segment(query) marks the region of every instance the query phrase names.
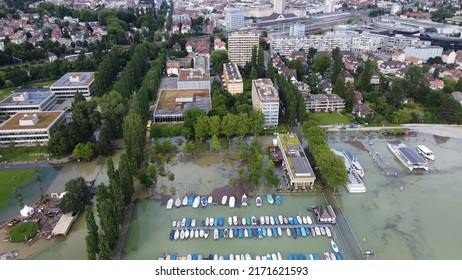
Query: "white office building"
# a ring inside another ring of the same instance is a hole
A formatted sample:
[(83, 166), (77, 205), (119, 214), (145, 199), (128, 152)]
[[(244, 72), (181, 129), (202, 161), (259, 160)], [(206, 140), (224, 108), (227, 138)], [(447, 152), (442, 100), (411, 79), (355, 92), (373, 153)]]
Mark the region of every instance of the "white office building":
[(293, 37), (297, 37), (300, 38), (305, 36), (305, 26), (306, 25), (297, 23), (298, 24), (291, 25), (290, 28), (289, 35)]
[(424, 62), (425, 62), (430, 58), (438, 56), (442, 56), (443, 49), (442, 47), (432, 46), (424, 47), (420, 46), (414, 47), (410, 46), (412, 47), (407, 47), (404, 49), (404, 53), (407, 60), (410, 57), (416, 57), (420, 59)]
[(52, 92), (29, 92), (25, 91), (23, 92), (17, 92), (13, 93), (2, 101), (0, 103), (0, 114), (7, 114), (12, 115), (19, 112), (27, 112), (31, 113), (34, 112), (47, 111), (52, 109), (55, 105), (57, 101), (55, 94)]
[(252, 104), (254, 109), (259, 110), (263, 113), (265, 120), (265, 128), (273, 128), (278, 126), (279, 104), (279, 98), (278, 93), (271, 80), (269, 79), (257, 79), (252, 81)]
[(228, 31), (232, 31), (237, 30), (244, 27), (245, 26), (244, 21), (244, 13), (241, 9), (235, 8), (226, 8), (225, 11), (226, 17), (225, 15), (226, 30)]
[(79, 92), (85, 97), (88, 98), (93, 94), (94, 90), (94, 81), (95, 77), (94, 72), (70, 72), (61, 77), (60, 79), (50, 86), (50, 90), (55, 93), (58, 98), (73, 98), (76, 93)]
[(386, 47), (385, 49), (387, 53), (393, 53), (397, 51), (402, 51), (407, 47), (429, 46), (431, 45), (431, 41), (423, 41), (416, 37), (403, 36), (403, 35), (398, 34), (394, 36), (387, 39)]

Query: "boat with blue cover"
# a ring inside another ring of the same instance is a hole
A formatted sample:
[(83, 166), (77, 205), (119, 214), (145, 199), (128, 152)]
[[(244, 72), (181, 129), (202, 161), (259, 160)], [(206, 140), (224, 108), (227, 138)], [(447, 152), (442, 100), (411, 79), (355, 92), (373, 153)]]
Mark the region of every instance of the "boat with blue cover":
[(296, 216), (294, 216), (293, 219), (293, 223), (294, 225), (298, 225), (299, 223), (299, 222)]
[(292, 253), (293, 260), (298, 260), (298, 257), (296, 253), (294, 253), (293, 255)]
[(272, 228), (271, 231), (272, 229), (272, 233), (273, 237), (276, 237), (274, 238), (278, 237), (278, 233), (276, 228)]
[(202, 197), (201, 198), (201, 204), (203, 207), (207, 206), (208, 202), (206, 197), (204, 196)]
[(219, 229), (219, 237), (222, 238), (224, 237), (224, 230), (223, 229)]
[(191, 218), (187, 217), (186, 220), (186, 224), (185, 225), (186, 227), (190, 227), (191, 225)]
[(343, 260), (343, 258), (340, 253), (336, 253), (336, 259), (339, 260)]
[(304, 255), (300, 253), (298, 259), (301, 260), (305, 260), (305, 256)]
[(262, 238), (263, 237), (262, 230), (261, 228), (258, 228), (258, 238)]
[(253, 233), (252, 234), (253, 238), (255, 238), (259, 237), (258, 232), (259, 231), (255, 228), (253, 228), (252, 231)]
[(280, 205), (281, 203), (281, 198), (278, 194), (275, 198), (275, 203), (276, 205)]
[(279, 219), (275, 216), (274, 219), (275, 225), (280, 225)]
[(196, 254), (192, 254), (192, 260), (198, 260), (198, 255)]
[(218, 225), (219, 219), (217, 218), (215, 219), (214, 220), (214, 226), (217, 227)]
[(190, 196), (188, 199), (188, 206), (193, 206), (194, 201), (195, 197), (194, 196)]
[(224, 222), (224, 218), (222, 217), (220, 217), (219, 220), (218, 224), (219, 226), (223, 226)]
[(246, 225), (251, 225), (251, 218), (250, 217), (246, 217)]
[(233, 231), (233, 235), (237, 237), (239, 234), (239, 230), (236, 228), (234, 228)]
[(320, 256), (316, 253), (313, 253), (313, 256), (315, 260), (320, 260)]
[(304, 227), (302, 227), (300, 228), (301, 234), (303, 237), (306, 237), (306, 231)]
[(262, 236), (265, 237), (267, 236), (267, 229), (263, 228), (262, 231)]
[(300, 228), (296, 228), (296, 232), (297, 236), (301, 236), (301, 232)]
[(172, 230), (170, 234), (169, 239), (172, 240), (174, 239), (175, 231), (176, 230)]
[(311, 258), (310, 254), (306, 253), (305, 256), (306, 261), (307, 260), (311, 260)]
[(171, 260), (177, 260), (177, 258), (176, 254), (172, 254), (171, 256)]
[(289, 254), (286, 256), (288, 256), (288, 260), (293, 260), (293, 257), (291, 253), (287, 253)]
[(243, 238), (244, 236), (244, 231), (241, 227), (239, 230), (239, 238)]
[(267, 201), (271, 204), (275, 203), (274, 202), (274, 199), (272, 195), (273, 194), (268, 194), (267, 197)]

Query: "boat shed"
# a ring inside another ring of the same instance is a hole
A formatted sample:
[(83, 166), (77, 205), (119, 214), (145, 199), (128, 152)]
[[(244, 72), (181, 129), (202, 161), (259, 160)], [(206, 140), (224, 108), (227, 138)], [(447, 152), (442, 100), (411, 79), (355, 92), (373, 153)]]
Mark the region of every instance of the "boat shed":
[(313, 210), (314, 213), (319, 224), (320, 223), (328, 223), (335, 224), (336, 222), (336, 216), (334, 211), (331, 205), (323, 205), (319, 206), (316, 206)]
[(66, 213), (61, 216), (58, 222), (52, 231), (52, 235), (54, 236), (57, 235), (61, 235), (66, 236), (72, 224), (78, 216), (78, 214), (72, 215), (74, 213)]

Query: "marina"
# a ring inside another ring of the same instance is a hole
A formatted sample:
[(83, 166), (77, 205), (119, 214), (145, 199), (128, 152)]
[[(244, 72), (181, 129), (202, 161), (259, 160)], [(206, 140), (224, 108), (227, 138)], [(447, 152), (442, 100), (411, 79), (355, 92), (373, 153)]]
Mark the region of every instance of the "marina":
[(403, 143), (395, 144), (388, 143), (388, 148), (397, 159), (406, 167), (411, 171), (418, 169), (428, 171), (429, 167), (428, 162), (421, 156), (412, 148)]

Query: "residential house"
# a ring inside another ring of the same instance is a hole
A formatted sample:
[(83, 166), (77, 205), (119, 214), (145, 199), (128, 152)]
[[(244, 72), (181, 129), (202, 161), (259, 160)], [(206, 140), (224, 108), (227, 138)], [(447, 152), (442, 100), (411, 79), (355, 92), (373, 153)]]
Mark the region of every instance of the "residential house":
[(332, 94), (332, 84), (329, 82), (325, 80), (323, 81), (322, 82), (318, 84), (318, 88), (320, 91), (324, 91), (327, 94)]
[(439, 79), (434, 79), (436, 80), (430, 81), (430, 88), (434, 90), (439, 90), (443, 89), (443, 88), (445, 85), (444, 81)]
[(375, 113), (375, 111), (371, 109), (371, 108), (364, 104), (358, 104), (358, 103), (354, 105), (353, 109), (352, 114), (357, 117), (364, 118), (367, 116), (373, 117)]
[(435, 78), (433, 74), (431, 73), (425, 73), (424, 76), (428, 81), (432, 81), (436, 79)]
[(166, 62), (166, 67), (167, 75), (172, 76), (170, 75), (174, 75), (178, 76), (179, 74), (180, 65), (179, 61), (175, 61), (171, 60)]
[(443, 72), (440, 72), (440, 77), (442, 78), (448, 76), (452, 78), (453, 80), (458, 81), (462, 76), (462, 72), (458, 70), (447, 70)]
[(405, 56), (404, 52), (399, 51), (395, 51), (397, 52), (393, 53), (392, 58), (391, 56), (392, 60), (393, 61), (404, 62), (405, 60)]
[(288, 59), (291, 61), (294, 60), (299, 60), (304, 66), (307, 62), (307, 55), (302, 51), (294, 51), (289, 55)]
[(370, 84), (374, 85), (378, 85), (380, 82), (380, 74), (376, 71), (374, 70), (371, 77)]
[(313, 112), (318, 112), (322, 111), (326, 112), (339, 111), (343, 110), (345, 107), (345, 102), (342, 98), (335, 94), (306, 94), (305, 97), (305, 101), (306, 111)]
[(209, 54), (210, 52), (210, 44), (208, 36), (206, 39), (202, 38), (192, 38), (187, 41), (185, 45), (186, 51), (190, 54), (194, 54), (192, 53), (199, 54)]
[(380, 67), (384, 61), (383, 59), (376, 55), (372, 53), (368, 52), (361, 54), (361, 58), (364, 62), (365, 61), (371, 60), (376, 62), (378, 67)]
[(349, 83), (354, 83), (354, 81), (355, 81), (353, 76), (350, 74), (351, 73), (345, 70), (343, 70), (342, 73), (343, 79), (344, 77), (345, 83), (351, 82)]
[(177, 41), (172, 47), (175, 51), (181, 51), (182, 47)]
[(445, 50), (447, 51), (443, 51), (443, 53), (441, 57), (443, 62), (447, 64), (454, 64), (456, 60), (456, 53), (452, 50)]
[(356, 103), (361, 104), (363, 104), (364, 99), (362, 93), (359, 91), (355, 91), (354, 94), (354, 96)]
[(58, 27), (56, 27), (52, 29), (51, 36), (51, 40), (54, 42), (60, 40), (62, 36), (62, 32), (60, 28)]
[(412, 98), (404, 98), (402, 102), (402, 104), (412, 104), (416, 101)]
[(394, 61), (389, 61), (382, 63), (379, 68), (382, 73), (386, 75), (391, 74), (396, 74), (397, 71), (406, 67), (406, 65), (404, 62)]
[(357, 57), (354, 52), (350, 51), (342, 51), (342, 59), (344, 64), (347, 69), (352, 71), (356, 71), (357, 65), (358, 67), (358, 62)]
[(422, 60), (420, 58), (413, 56), (412, 56), (408, 58), (407, 57), (406, 62), (412, 65), (420, 65), (422, 64)]
[(226, 50), (226, 43), (221, 40), (220, 38), (216, 38), (214, 41), (214, 50)]
[(15, 44), (21, 44), (25, 42), (26, 42), (27, 38), (26, 33), (23, 31), (19, 31), (9, 37), (10, 41)]
[(452, 97), (456, 100), (460, 102), (461, 106), (462, 104), (462, 92), (458, 91), (456, 91), (452, 93)]

